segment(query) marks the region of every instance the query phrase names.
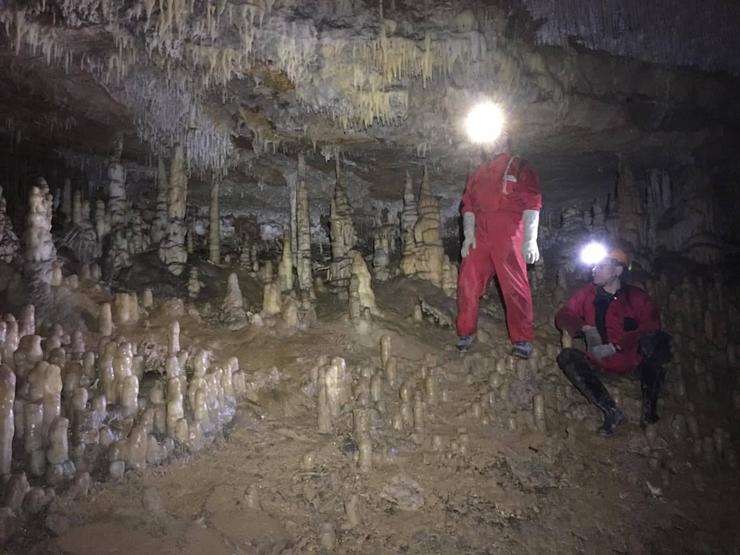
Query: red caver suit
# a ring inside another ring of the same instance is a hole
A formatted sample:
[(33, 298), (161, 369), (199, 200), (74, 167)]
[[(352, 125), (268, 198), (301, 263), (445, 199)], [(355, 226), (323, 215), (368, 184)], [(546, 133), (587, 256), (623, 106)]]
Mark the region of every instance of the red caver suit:
[[(623, 374), (635, 370), (642, 360), (639, 350), (640, 338), (651, 332), (656, 332), (662, 328), (658, 309), (648, 294), (638, 287), (623, 285), (609, 305), (606, 314), (604, 323), (608, 340), (618, 348), (617, 353), (599, 360), (587, 353), (587, 360), (592, 367), (603, 371)], [(575, 292), (558, 312), (555, 319), (556, 326), (574, 336), (581, 331), (584, 325), (596, 326), (596, 319), (594, 301), (597, 289), (594, 284), (588, 284)]]
[(481, 165), (468, 180), (462, 199), (461, 213), (471, 212), (475, 214), (475, 231), (476, 245), (463, 260), (459, 271), (457, 298), (458, 310), (456, 326), (458, 336), (471, 336), (475, 334), (480, 299), (492, 277), (497, 274), (504, 297), (509, 334), (512, 342), (533, 340), (533, 309), (525, 262), (522, 252), (523, 232), (522, 219), (524, 210), (540, 210), (542, 205), (538, 176), (530, 164), (515, 156), (500, 154), (492, 160)]

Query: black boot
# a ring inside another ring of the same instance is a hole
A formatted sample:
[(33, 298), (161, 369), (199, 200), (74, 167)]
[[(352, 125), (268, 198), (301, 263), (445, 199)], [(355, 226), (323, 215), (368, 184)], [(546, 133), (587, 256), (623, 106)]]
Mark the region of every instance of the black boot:
[(619, 425), (625, 421), (625, 416), (617, 406), (606, 388), (598, 378), (586, 359), (584, 353), (575, 349), (564, 349), (557, 358), (558, 364), (566, 376), (573, 384), (590, 402), (598, 407), (604, 413), (604, 422), (598, 431), (603, 435), (611, 435)]
[(658, 421), (657, 407), (659, 394), (666, 372), (665, 364), (670, 361), (671, 356), (670, 349), (670, 336), (663, 332), (656, 332), (642, 337), (640, 341), (640, 352), (644, 358), (639, 368), (639, 373), (641, 381), (642, 407), (640, 424), (643, 428), (650, 424)]
[(658, 365), (647, 362), (643, 362), (640, 367), (642, 403), (641, 419), (640, 424), (643, 428), (648, 424), (654, 423), (658, 421), (657, 407), (660, 389), (667, 370), (662, 365)]

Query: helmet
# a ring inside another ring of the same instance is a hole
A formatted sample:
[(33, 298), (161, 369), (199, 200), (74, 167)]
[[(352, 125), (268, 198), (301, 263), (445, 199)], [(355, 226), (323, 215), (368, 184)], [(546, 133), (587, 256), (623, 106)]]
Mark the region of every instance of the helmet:
[(629, 259), (627, 253), (623, 249), (616, 247), (609, 249), (607, 257), (614, 260), (626, 267), (628, 270), (630, 265)]

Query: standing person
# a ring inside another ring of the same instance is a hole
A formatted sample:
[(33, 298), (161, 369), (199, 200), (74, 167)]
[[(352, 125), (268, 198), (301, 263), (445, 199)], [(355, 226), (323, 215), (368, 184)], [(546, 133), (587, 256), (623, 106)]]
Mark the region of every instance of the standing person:
[(533, 351), (533, 307), (526, 266), (539, 260), (537, 241), (539, 214), (542, 204), (537, 173), (529, 162), (511, 153), (509, 134), (503, 133), (492, 148), (494, 156), (478, 168), (467, 181), (461, 204), (464, 233), (464, 240), (461, 251), (462, 260), (458, 281), (457, 303), (458, 309), (456, 324), (458, 337), (457, 348), (461, 351), (470, 350), (476, 332), (480, 298), (492, 277), (497, 276), (503, 293), (509, 336), (513, 344), (512, 355), (527, 359)]
[(603, 412), (604, 422), (599, 432), (608, 436), (626, 419), (597, 375), (599, 371), (620, 375), (638, 372), (641, 380), (642, 404), (641, 426), (657, 421), (657, 403), (660, 389), (666, 370), (664, 366), (670, 359), (670, 336), (661, 330), (659, 311), (649, 294), (640, 288), (623, 283), (621, 278), (628, 265), (628, 258), (623, 250), (614, 247), (602, 259), (594, 264), (592, 270), (593, 281), (575, 292), (555, 316), (556, 327), (574, 336), (584, 335), (587, 353), (573, 348), (564, 348), (556, 360), (566, 376), (583, 395)]

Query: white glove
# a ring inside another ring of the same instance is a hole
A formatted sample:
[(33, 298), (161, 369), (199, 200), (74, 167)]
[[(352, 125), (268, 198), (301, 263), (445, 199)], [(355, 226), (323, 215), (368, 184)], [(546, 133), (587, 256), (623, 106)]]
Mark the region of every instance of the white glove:
[(527, 264), (534, 264), (539, 260), (540, 256), (537, 244), (537, 240), (539, 217), (539, 211), (533, 210), (524, 210), (523, 214), (524, 226), (523, 256)]
[(581, 329), (584, 334), (587, 350), (590, 351), (595, 347), (603, 344), (600, 334), (595, 326), (590, 326), (586, 325)]
[(470, 250), (476, 247), (475, 228), (475, 214), (471, 212), (465, 212), (463, 215), (463, 224), (464, 240), (461, 249), (461, 254), (463, 258), (467, 257)]
[(615, 354), (617, 351), (613, 344), (609, 343), (606, 344), (598, 345), (588, 350), (588, 351), (594, 358), (599, 359), (605, 358)]

